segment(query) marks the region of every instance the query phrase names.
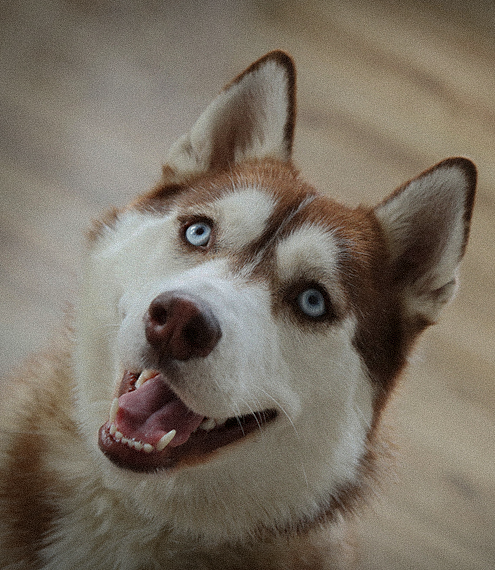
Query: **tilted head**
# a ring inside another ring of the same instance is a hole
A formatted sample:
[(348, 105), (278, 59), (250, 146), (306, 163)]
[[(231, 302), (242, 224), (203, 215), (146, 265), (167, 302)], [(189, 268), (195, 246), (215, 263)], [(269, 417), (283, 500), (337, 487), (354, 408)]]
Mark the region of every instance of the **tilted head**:
[(379, 417), (417, 335), (434, 321), (454, 293), (457, 269), (466, 247), (476, 176), (474, 165), (466, 158), (447, 159), (403, 186), (375, 208), (350, 208), (335, 203), (304, 182), (290, 162), (295, 112), (295, 74), (291, 59), (283, 52), (272, 52), (251, 66), (219, 94), (189, 132), (172, 147), (159, 186), (95, 228), (92, 237), (76, 331), (77, 339), (78, 416), (105, 482), (152, 519), (179, 532), (218, 540), (252, 535), (265, 529), (285, 531), (304, 528), (354, 502), (372, 466)]

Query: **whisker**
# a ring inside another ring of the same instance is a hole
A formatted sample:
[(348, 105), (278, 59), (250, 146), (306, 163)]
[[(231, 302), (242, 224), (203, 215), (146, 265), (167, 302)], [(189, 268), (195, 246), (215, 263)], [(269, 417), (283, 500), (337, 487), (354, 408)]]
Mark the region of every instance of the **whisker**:
[(367, 429), (368, 431), (371, 427), (371, 420), (365, 416), (364, 412), (362, 411), (360, 407), (356, 404), (354, 407), (355, 411), (357, 415), (360, 419), (362, 423)]
[(283, 414), (287, 419), (292, 427), (297, 438), (299, 438), (299, 435), (296, 427), (292, 419), (289, 414), (276, 398), (275, 398), (265, 390), (263, 388), (259, 388), (260, 391), (266, 396), (274, 402), (276, 406)]
[[(258, 388), (261, 392), (276, 404), (277, 408), (283, 413), (289, 422), (294, 432), (296, 438), (300, 441), (300, 436), (296, 427), (292, 419), (289, 414), (276, 398), (275, 398), (265, 390), (262, 388)], [(299, 465), (307, 488), (309, 488), (309, 484), (304, 462), (301, 456), (299, 458)]]

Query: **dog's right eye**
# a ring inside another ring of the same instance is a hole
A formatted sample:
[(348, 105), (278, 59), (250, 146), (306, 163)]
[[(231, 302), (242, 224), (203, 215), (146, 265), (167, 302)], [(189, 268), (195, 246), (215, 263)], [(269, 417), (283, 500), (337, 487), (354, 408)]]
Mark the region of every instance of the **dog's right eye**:
[(212, 228), (210, 224), (204, 221), (200, 221), (192, 224), (186, 228), (184, 236), (187, 242), (194, 246), (199, 247), (203, 247), (207, 245), (210, 240), (212, 232)]

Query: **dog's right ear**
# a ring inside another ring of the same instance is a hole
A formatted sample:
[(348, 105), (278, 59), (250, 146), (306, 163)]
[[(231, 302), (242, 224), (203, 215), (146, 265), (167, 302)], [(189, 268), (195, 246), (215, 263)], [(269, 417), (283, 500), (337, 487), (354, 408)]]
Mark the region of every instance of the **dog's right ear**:
[(273, 51), (254, 63), (226, 87), (205, 110), (188, 134), (182, 137), (171, 147), (164, 171), (168, 179), (177, 180), (211, 171), (224, 169), (246, 160), (272, 158), (288, 161), (291, 156), (295, 115), (295, 71), (292, 59), (283, 51)]

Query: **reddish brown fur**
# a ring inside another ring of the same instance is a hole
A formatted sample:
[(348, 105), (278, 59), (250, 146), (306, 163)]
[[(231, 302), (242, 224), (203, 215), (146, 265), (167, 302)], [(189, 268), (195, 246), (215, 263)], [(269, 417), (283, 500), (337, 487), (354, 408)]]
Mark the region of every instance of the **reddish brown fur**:
[(0, 495), (8, 498), (5, 511), (1, 514), (9, 521), (10, 531), (5, 542), (5, 548), (13, 552), (22, 553), (28, 563), (35, 567), (38, 561), (37, 553), (42, 543), (43, 537), (49, 532), (55, 512), (53, 505), (48, 498), (50, 487), (48, 483), (47, 476), (43, 469), (42, 458), (46, 450), (44, 441), (42, 436), (36, 432), (32, 417), (25, 426), (26, 432), (18, 435), (14, 444), (24, 452), (11, 457), (5, 468), (5, 477), (1, 477), (4, 484), (8, 482), (8, 487), (0, 490)]
[(57, 352), (40, 355), (18, 370), (8, 386), (9, 406), (3, 407), (2, 428), (2, 437), (10, 439), (9, 453), (0, 464), (0, 504), (2, 520), (7, 524), (8, 532), (4, 535), (0, 550), (0, 568), (7, 561), (13, 564), (18, 560), (24, 561), (22, 568), (39, 568), (38, 552), (52, 530), (57, 514), (54, 498), (63, 484), (46, 466), (47, 450), (60, 437), (69, 437), (75, 441), (78, 437), (73, 422), (68, 419), (72, 402), (71, 393), (73, 382), (70, 375), (71, 363), (68, 342), (65, 336), (58, 339), (59, 348)]

